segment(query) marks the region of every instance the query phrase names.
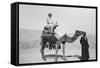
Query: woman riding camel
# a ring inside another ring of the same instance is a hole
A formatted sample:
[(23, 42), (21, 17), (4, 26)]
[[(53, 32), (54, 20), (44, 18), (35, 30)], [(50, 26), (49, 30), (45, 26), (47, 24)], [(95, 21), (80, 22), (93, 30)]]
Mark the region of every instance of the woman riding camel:
[(46, 42), (48, 39), (48, 41), (50, 45), (49, 44), (49, 49), (55, 48), (55, 45), (57, 40), (55, 31), (54, 31), (58, 25), (57, 26), (57, 22), (55, 23), (52, 17), (52, 14), (50, 12), (48, 15), (47, 21), (47, 25), (48, 26), (44, 27), (43, 35), (46, 39)]
[(55, 24), (52, 18), (52, 14), (50, 13), (48, 14), (47, 23), (47, 28), (50, 28), (50, 31), (52, 34), (53, 28), (57, 23), (57, 21)]

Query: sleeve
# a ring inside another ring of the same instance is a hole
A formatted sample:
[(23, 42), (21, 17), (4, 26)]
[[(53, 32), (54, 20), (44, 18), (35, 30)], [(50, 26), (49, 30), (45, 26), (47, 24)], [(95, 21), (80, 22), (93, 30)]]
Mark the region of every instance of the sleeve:
[(82, 43), (82, 36), (80, 39), (80, 43)]
[(83, 37), (81, 37), (80, 42), (82, 45), (83, 41)]
[(89, 47), (88, 38), (86, 36), (86, 41), (87, 47)]

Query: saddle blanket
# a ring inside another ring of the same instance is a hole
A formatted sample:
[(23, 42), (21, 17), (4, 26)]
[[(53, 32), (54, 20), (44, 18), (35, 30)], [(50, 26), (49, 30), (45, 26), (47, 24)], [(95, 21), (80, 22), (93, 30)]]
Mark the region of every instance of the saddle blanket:
[(59, 31), (55, 31), (55, 35), (57, 39), (58, 39), (63, 36), (66, 32), (62, 30), (57, 30)]

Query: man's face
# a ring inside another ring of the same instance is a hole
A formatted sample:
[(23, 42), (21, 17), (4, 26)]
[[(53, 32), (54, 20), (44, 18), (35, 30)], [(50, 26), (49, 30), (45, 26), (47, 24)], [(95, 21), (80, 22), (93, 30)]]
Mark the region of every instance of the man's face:
[(85, 37), (85, 35), (82, 36)]

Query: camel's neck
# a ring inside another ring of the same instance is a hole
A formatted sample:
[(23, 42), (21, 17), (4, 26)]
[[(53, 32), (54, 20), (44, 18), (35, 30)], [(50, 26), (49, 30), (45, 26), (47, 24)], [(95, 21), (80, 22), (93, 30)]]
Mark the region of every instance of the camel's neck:
[(76, 33), (72, 36), (74, 37), (70, 37), (66, 34), (65, 34), (57, 40), (60, 42), (64, 42), (62, 41), (66, 42), (71, 43), (75, 41), (80, 35), (82, 35), (87, 34), (85, 32), (81, 31), (76, 31)]
[(65, 34), (64, 39), (65, 42), (71, 43), (75, 41), (75, 40), (80, 36), (75, 33), (73, 37), (69, 37), (69, 36)]
[(70, 42), (68, 43), (73, 42), (80, 36), (75, 33), (73, 37), (72, 37)]

